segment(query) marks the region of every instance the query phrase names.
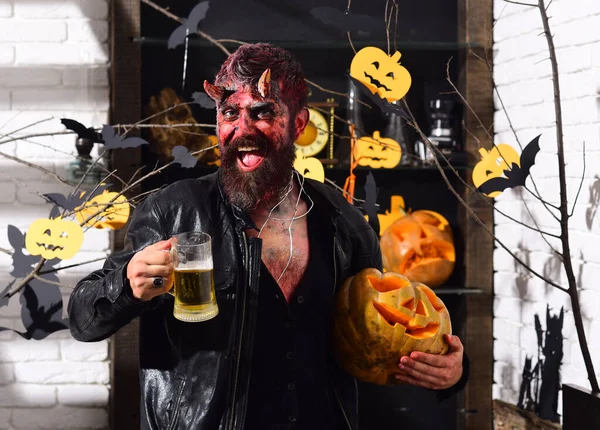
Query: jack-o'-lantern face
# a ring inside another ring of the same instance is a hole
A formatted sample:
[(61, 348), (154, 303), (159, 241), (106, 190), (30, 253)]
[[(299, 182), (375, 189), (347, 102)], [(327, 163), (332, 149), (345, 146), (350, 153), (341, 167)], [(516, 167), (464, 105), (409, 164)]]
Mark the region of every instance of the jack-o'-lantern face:
[(382, 234), (380, 244), (384, 269), (388, 271), (402, 274), (412, 281), (424, 283), (432, 288), (442, 285), (452, 274), (455, 264), (455, 250), (452, 231), (448, 221), (441, 215), (435, 212), (426, 210), (419, 210), (395, 220)]
[(374, 94), (378, 94), (381, 98), (391, 102), (401, 99), (408, 91), (412, 82), (411, 76), (407, 69), (400, 64), (401, 53), (397, 51), (390, 57), (381, 49), (374, 47), (365, 47), (356, 53), (351, 63), (350, 70), (350, 75), (355, 79), (362, 83)]
[(26, 233), (25, 246), (28, 252), (32, 255), (39, 255), (46, 259), (51, 259), (58, 258), (65, 260), (73, 257), (79, 250), (83, 242), (84, 236), (83, 232), (79, 224), (71, 221), (66, 221), (59, 218), (55, 219), (42, 218), (35, 221), (30, 225)]
[(115, 192), (104, 191), (104, 192), (88, 201), (83, 207), (79, 207), (75, 209), (76, 219), (86, 227), (92, 226), (99, 229), (118, 229), (124, 226), (128, 219), (130, 211), (130, 207), (125, 197)]
[(341, 290), (336, 294), (333, 318), (333, 336), (332, 341), (337, 359), (341, 367), (354, 376), (362, 380), (379, 384), (393, 384), (398, 382), (393, 375), (399, 372), (398, 365), (401, 356), (408, 355), (413, 351), (421, 351), (436, 354), (443, 354), (447, 352), (448, 346), (442, 335), (451, 333), (451, 324), (449, 314), (444, 304), (431, 289), (421, 283), (413, 283), (400, 274), (389, 272), (383, 274), (377, 269), (369, 268), (346, 280)]
[[(520, 166), (520, 155), (513, 147), (507, 144), (500, 144), (495, 146), (489, 151), (481, 147), (479, 151), (482, 158), (475, 166), (473, 170), (472, 179), (476, 188), (490, 179), (503, 176), (505, 170), (508, 170), (514, 163)], [(499, 190), (488, 194), (488, 197), (494, 197), (500, 194)]]
[(361, 138), (356, 141), (355, 152), (355, 157), (359, 165), (375, 168), (394, 168), (399, 164), (402, 153), (400, 145), (394, 140), (390, 138), (381, 138), (379, 131), (375, 131), (372, 138), (367, 136)]

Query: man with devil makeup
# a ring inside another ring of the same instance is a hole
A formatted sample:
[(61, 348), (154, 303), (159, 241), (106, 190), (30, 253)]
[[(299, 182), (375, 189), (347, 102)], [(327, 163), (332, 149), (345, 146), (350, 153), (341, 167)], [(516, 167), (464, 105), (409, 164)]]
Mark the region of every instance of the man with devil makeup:
[[(356, 381), (336, 366), (329, 353), (329, 308), (331, 299), (344, 280), (366, 267), (382, 268), (378, 239), (358, 209), (348, 204), (339, 192), (324, 184), (303, 178), (293, 170), (294, 142), (308, 123), (307, 88), (301, 67), (287, 51), (267, 44), (243, 45), (223, 63), (214, 83), (204, 82), (204, 90), (217, 104), (217, 130), (222, 157), (220, 169), (214, 174), (178, 182), (152, 195), (136, 209), (128, 230), (126, 248), (108, 257), (104, 267), (79, 282), (69, 301), (70, 333), (80, 341), (95, 341), (107, 338), (134, 318), (140, 317), (140, 364), (142, 429), (358, 429)], [(203, 323), (183, 323), (173, 317), (173, 297), (165, 293), (171, 288), (173, 268), (170, 253), (170, 237), (184, 231), (205, 231), (212, 236), (215, 286), (220, 315)], [(442, 356), (419, 353), (400, 358), (398, 380), (449, 394), (466, 384), (462, 344), (456, 336), (448, 336), (449, 354)]]

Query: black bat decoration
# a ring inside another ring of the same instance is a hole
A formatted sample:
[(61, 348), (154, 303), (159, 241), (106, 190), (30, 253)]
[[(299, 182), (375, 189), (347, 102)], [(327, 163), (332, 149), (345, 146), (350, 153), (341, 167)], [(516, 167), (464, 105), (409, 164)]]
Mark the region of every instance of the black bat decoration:
[(134, 148), (144, 144), (148, 144), (148, 142), (142, 138), (136, 137), (123, 138), (117, 134), (116, 130), (109, 125), (103, 125), (102, 131), (102, 135), (107, 149), (128, 148)]
[(193, 156), (190, 153), (186, 147), (181, 145), (173, 147), (171, 153), (174, 158), (174, 163), (179, 163), (182, 168), (191, 168), (195, 166), (198, 160)]
[(109, 188), (111, 184), (99, 184), (94, 190), (83, 192), (80, 190), (75, 193), (71, 193), (66, 196), (58, 193), (49, 193), (42, 195), (55, 205), (52, 209), (49, 215), (49, 218), (55, 218), (60, 215), (60, 208), (66, 209), (68, 211), (72, 211), (76, 208), (82, 205), (85, 201), (89, 201)]
[(515, 163), (512, 163), (511, 168), (506, 170), (503, 172), (506, 177), (495, 177), (488, 180), (478, 187), (478, 191), (485, 194), (489, 194), (496, 191), (501, 192), (508, 188), (513, 188), (519, 186), (525, 185), (525, 181), (530, 172), (531, 167), (534, 166), (535, 158), (540, 149), (539, 144), (539, 139), (541, 135), (539, 135), (528, 143), (521, 153), (520, 162), (520, 166)]
[(377, 213), (378, 212), (376, 200), (377, 200), (377, 189), (374, 177), (372, 173), (373, 172), (369, 172), (366, 178), (365, 187), (364, 185), (365, 193), (365, 200), (362, 207), (365, 213), (367, 214), (369, 219), (368, 222), (378, 236), (380, 232), (380, 225)]
[(198, 104), (201, 107), (207, 109), (212, 109), (216, 108), (216, 104), (214, 100), (209, 97), (206, 93), (202, 92), (194, 92), (192, 95), (192, 99), (194, 103)]
[(350, 76), (350, 77), (354, 83), (354, 85), (358, 87), (362, 93), (366, 95), (370, 100), (374, 102), (377, 107), (386, 115), (395, 114), (407, 120), (411, 119), (409, 116), (401, 106), (390, 102), (380, 97), (378, 93), (373, 93), (361, 82), (354, 78), (355, 77)]
[(65, 118), (61, 118), (61, 123), (69, 130), (73, 131), (77, 134), (80, 139), (86, 139), (90, 140), (94, 143), (103, 143), (102, 135), (95, 131), (93, 127), (87, 127), (77, 121), (71, 119)]
[(183, 23), (172, 32), (168, 40), (168, 49), (173, 49), (183, 43), (188, 35), (196, 33), (199, 22), (205, 18), (209, 5), (207, 0), (196, 5), (190, 12), (188, 18), (183, 18)]
[(368, 15), (354, 14), (347, 12), (343, 12), (337, 9), (330, 7), (317, 7), (310, 10), (310, 13), (317, 19), (327, 25), (332, 26), (344, 32), (361, 30), (367, 34), (368, 34), (375, 28), (381, 25), (381, 20), (377, 18)]

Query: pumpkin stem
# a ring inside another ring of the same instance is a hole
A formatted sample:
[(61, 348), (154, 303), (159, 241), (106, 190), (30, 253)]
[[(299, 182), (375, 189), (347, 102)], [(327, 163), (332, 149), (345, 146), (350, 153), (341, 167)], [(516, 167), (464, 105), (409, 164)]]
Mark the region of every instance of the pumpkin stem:
[(398, 51), (397, 51), (391, 56), (391, 60), (392, 60), (399, 63), (402, 54)]
[(489, 152), (489, 151), (482, 147), (483, 148), (479, 148), (479, 154), (481, 155), (482, 159), (486, 157), (486, 156)]

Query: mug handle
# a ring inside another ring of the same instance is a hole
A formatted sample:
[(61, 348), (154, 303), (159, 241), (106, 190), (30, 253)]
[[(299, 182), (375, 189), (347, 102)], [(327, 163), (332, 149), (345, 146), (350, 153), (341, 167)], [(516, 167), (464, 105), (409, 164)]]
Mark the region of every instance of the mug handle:
[[(172, 261), (174, 258), (174, 247), (172, 243), (170, 250), (163, 250), (163, 252), (167, 252), (171, 254)], [(175, 297), (174, 288), (174, 282), (171, 288), (167, 293)]]

